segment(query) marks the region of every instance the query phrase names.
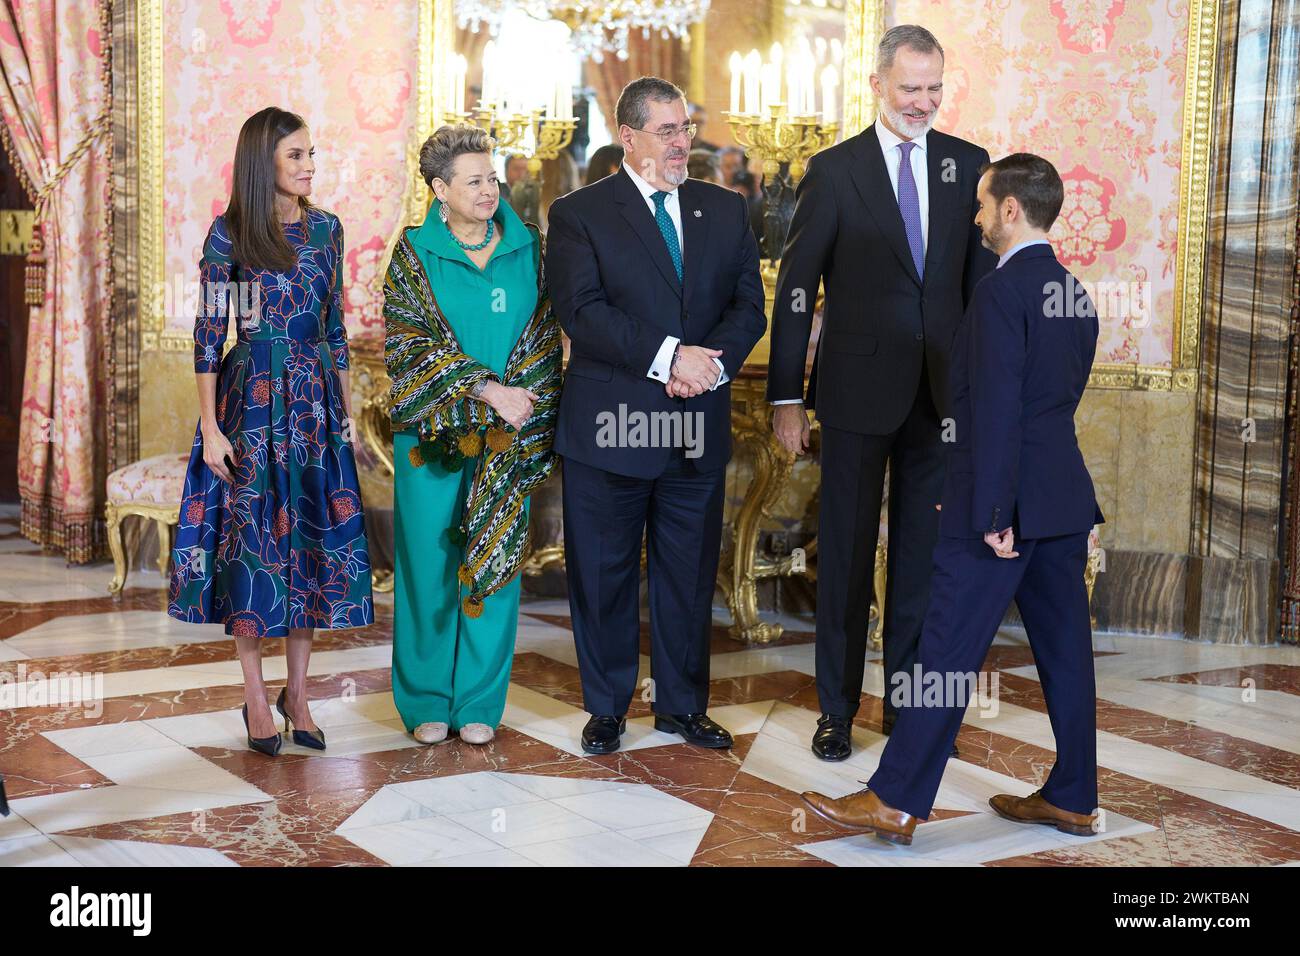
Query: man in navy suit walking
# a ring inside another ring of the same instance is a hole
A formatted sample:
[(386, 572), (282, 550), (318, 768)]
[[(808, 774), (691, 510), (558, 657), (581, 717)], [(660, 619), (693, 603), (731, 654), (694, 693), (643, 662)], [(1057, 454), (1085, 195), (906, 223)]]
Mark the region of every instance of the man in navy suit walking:
[(620, 171), (557, 200), (550, 209), (546, 267), (554, 309), (571, 344), (554, 445), (563, 460), (564, 539), (570, 604), (585, 707), (591, 716), (582, 734), (582, 750), (599, 755), (617, 750), (639, 671), (639, 555), (645, 538), (650, 612), (652, 693), (655, 727), (704, 748), (729, 748), (732, 736), (707, 715), (712, 603), (721, 538), (725, 471), (731, 450), (730, 382), (767, 328), (758, 256), (744, 197), (720, 186), (687, 178), (686, 160), (696, 128), (689, 120), (682, 90), (658, 77), (641, 77), (624, 88), (615, 109), (624, 159)]
[[(1084, 576), (1089, 532), (1102, 518), (1074, 430), (1073, 416), (1084, 391), (1095, 352), (1099, 326), (1092, 300), (1056, 257), (1046, 237), (1064, 201), (1062, 181), (1051, 162), (1019, 152), (989, 165), (980, 176), (976, 219), (984, 245), (1000, 256), (997, 268), (980, 281), (953, 341), (950, 385), (956, 434), (948, 455), (930, 597), (918, 654), (922, 673), (946, 675), (941, 687), (971, 687), (1011, 600), (1016, 600), (1032, 649), (1057, 747), (1057, 761), (1042, 788), (1024, 799), (1001, 793), (989, 801), (999, 815), (1018, 822), (1046, 824), (1080, 836), (1094, 832), (1097, 808), (1094, 674), (1089, 611)], [(871, 831), (890, 842), (909, 844), (918, 819), (927, 819), (968, 701), (953, 693), (937, 705), (905, 704), (867, 789), (836, 799), (808, 791), (802, 798), (814, 811), (838, 824)]]

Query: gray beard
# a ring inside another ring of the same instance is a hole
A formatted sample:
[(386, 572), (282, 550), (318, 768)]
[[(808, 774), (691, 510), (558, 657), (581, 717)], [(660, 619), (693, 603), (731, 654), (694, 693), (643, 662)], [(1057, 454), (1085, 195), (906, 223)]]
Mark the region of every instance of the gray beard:
[(688, 167), (682, 167), (680, 173), (674, 172), (666, 165), (661, 176), (665, 181), (674, 186), (680, 186), (688, 177)]
[(922, 123), (912, 120), (885, 103), (881, 101), (880, 110), (895, 129), (913, 139), (917, 138), (927, 133), (932, 127), (937, 116), (937, 111), (931, 114), (927, 120)]

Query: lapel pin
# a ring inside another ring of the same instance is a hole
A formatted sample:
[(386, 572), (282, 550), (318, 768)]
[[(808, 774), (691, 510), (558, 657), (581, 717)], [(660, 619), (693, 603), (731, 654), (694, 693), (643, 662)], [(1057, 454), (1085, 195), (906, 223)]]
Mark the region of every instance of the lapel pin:
[(694, 216), (698, 218), (702, 216), (702, 212), (700, 210), (696, 209), (695, 211), (694, 209)]

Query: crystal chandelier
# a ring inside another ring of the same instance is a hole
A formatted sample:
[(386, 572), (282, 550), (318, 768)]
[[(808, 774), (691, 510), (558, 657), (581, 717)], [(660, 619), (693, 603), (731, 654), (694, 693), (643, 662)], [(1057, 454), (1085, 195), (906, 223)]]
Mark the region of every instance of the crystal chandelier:
[(511, 10), (520, 10), (537, 20), (559, 20), (571, 29), (570, 43), (577, 53), (598, 63), (603, 61), (604, 52), (613, 52), (618, 59), (626, 59), (629, 35), (638, 30), (647, 39), (656, 32), (664, 39), (683, 39), (692, 24), (703, 19), (709, 10), (709, 0), (564, 0), (456, 0), (455, 7), (459, 26), (477, 32), (483, 25), (495, 37), (504, 18)]

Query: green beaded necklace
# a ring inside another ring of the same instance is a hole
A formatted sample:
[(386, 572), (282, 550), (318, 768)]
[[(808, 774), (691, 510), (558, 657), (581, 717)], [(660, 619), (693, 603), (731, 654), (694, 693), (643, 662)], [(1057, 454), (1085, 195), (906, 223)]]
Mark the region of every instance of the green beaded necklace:
[(460, 248), (467, 251), (478, 251), (484, 249), (492, 240), (494, 229), (494, 220), (488, 219), (484, 239), (480, 242), (476, 244), (468, 244), (458, 238), (452, 230), (449, 223), (444, 222), (450, 235)]

